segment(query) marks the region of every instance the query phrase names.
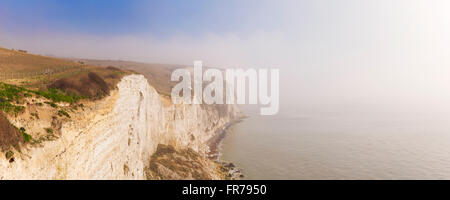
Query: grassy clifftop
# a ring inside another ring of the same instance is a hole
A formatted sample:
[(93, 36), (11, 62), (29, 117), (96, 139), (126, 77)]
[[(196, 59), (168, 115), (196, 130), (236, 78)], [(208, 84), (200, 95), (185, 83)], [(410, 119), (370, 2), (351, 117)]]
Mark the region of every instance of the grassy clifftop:
[[(83, 103), (100, 99), (110, 94), (122, 77), (133, 72), (112, 67), (106, 67), (87, 65), (83, 63), (31, 54), (24, 51), (11, 50), (0, 47), (0, 151), (6, 152), (5, 158), (14, 160), (14, 152), (20, 152), (20, 147), (29, 144), (37, 144), (45, 140), (51, 140), (58, 136), (61, 123), (70, 119), (71, 114), (83, 109)], [(14, 127), (14, 121), (23, 121)], [(47, 124), (37, 127), (29, 124)]]
[(81, 62), (75, 62), (67, 60), (31, 54), (21, 50), (11, 50), (0, 47), (0, 81), (11, 85), (20, 86), (29, 89), (41, 91), (46, 91), (51, 88), (58, 89), (66, 93), (93, 98), (101, 97), (109, 93), (109, 90), (113, 89), (123, 76), (131, 72), (112, 67), (104, 67), (91, 65), (87, 65)]
[(82, 64), (59, 59), (37, 55), (30, 54), (22, 51), (15, 50), (11, 50), (0, 47), (0, 74), (5, 74), (9, 76), (13, 73), (28, 73), (28, 74), (40, 72), (45, 69), (52, 70), (57, 70), (63, 68), (72, 68), (81, 67)]
[(145, 63), (126, 61), (100, 60), (95, 60), (83, 59), (82, 62), (87, 64), (99, 66), (116, 66), (122, 69), (135, 71), (145, 76), (148, 81), (148, 83), (156, 89), (158, 93), (166, 97), (170, 97), (171, 89), (177, 82), (171, 81), (171, 75), (172, 71), (178, 68), (185, 68), (186, 66), (166, 64), (155, 64)]

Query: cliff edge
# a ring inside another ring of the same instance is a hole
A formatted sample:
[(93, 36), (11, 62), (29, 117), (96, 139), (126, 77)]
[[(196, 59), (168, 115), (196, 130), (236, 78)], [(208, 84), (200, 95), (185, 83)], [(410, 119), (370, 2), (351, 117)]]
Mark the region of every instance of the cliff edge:
[[(61, 123), (58, 129), (58, 139), (44, 141), (38, 146), (28, 146), (13, 154), (15, 159), (0, 159), (0, 179), (223, 179), (229, 177), (227, 170), (223, 165), (207, 158), (210, 140), (229, 124), (240, 117), (240, 113), (236, 105), (173, 105), (168, 98), (162, 96), (151, 86), (143, 75), (132, 74), (122, 78), (110, 95), (102, 99), (88, 103), (84, 106), (82, 111), (73, 113), (70, 119)], [(31, 127), (38, 126), (36, 121), (11, 118), (9, 122), (18, 127)]]

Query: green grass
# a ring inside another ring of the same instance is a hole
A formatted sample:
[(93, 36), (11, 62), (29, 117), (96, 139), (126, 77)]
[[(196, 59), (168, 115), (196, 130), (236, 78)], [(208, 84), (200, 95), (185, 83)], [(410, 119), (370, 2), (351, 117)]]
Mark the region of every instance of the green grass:
[(23, 98), (23, 94), (26, 90), (24, 88), (18, 87), (11, 85), (0, 83), (0, 110), (1, 110), (7, 113), (12, 112), (13, 112), (17, 114), (25, 109), (23, 108), (25, 107), (13, 104), (14, 102), (16, 103), (20, 102)]
[(57, 105), (54, 103), (61, 102), (66, 102), (71, 104), (75, 103), (84, 97), (79, 96), (72, 94), (68, 94), (65, 92), (54, 88), (50, 88), (46, 91), (42, 90), (37, 91), (31, 90), (25, 88), (4, 83), (0, 82), (0, 109), (6, 113), (12, 112), (16, 115), (21, 112), (25, 109), (25, 107), (17, 104), (21, 104), (26, 96), (26, 98), (32, 97), (34, 93), (38, 97), (42, 96), (52, 102), (45, 102), (56, 109)]
[(24, 108), (23, 106), (19, 106), (11, 104), (12, 103), (0, 97), (0, 110), (4, 111), (6, 113), (14, 112), (14, 114), (17, 114), (24, 110)]
[(83, 97), (78, 96), (73, 94), (67, 94), (66, 92), (53, 88), (49, 88), (48, 91), (43, 91), (41, 90), (37, 91), (33, 91), (36, 95), (45, 97), (46, 98), (53, 101), (54, 102), (61, 102), (74, 103), (83, 98)]
[(31, 142), (33, 138), (32, 137), (31, 135), (27, 134), (25, 128), (22, 127), (19, 129), (22, 134), (24, 141), (25, 142)]
[(45, 128), (45, 130), (48, 134), (52, 134), (54, 132), (52, 128)]
[(54, 108), (55, 108), (59, 107), (53, 102), (44, 102)]
[(18, 87), (16, 86), (3, 83), (0, 83), (0, 96), (5, 98), (11, 101), (14, 100), (19, 100), (23, 97), (20, 94), (26, 91), (26, 89), (21, 87)]
[(5, 155), (6, 159), (10, 160), (8, 159), (10, 159), (14, 156), (14, 152), (10, 150), (8, 152), (7, 151)]
[(67, 118), (71, 118), (71, 117), (67, 112), (63, 110), (59, 110), (58, 113), (59, 116), (66, 116)]

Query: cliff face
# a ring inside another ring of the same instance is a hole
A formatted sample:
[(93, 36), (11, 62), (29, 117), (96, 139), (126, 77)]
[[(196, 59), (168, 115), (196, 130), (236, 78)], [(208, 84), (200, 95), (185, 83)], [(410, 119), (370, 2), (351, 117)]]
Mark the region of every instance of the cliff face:
[[(189, 147), (200, 155), (205, 155), (208, 151), (208, 141), (229, 123), (239, 117), (239, 110), (233, 105), (214, 106), (196, 105), (172, 105), (169, 100), (160, 97), (158, 93), (150, 86), (142, 75), (130, 75), (123, 78), (118, 85), (118, 90), (114, 92), (108, 97), (100, 101), (94, 102), (82, 112), (72, 116), (72, 120), (62, 123), (59, 138), (55, 140), (44, 142), (41, 147), (30, 147), (21, 150), (20, 155), (16, 154), (14, 162), (10, 162), (5, 159), (0, 159), (0, 179), (146, 179), (145, 169), (159, 144), (165, 144), (180, 149)], [(33, 123), (33, 121), (11, 120), (12, 123), (19, 127), (26, 126)], [(211, 178), (221, 178), (217, 175), (212, 174)]]

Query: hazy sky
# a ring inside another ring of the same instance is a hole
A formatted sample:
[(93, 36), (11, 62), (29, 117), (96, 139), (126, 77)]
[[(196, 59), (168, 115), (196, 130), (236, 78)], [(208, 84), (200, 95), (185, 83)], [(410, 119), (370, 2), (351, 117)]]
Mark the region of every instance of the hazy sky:
[(450, 103), (450, 0), (294, 0), (290, 1), (244, 0), (211, 1), (207, 0), (190, 1), (86, 0), (1, 0), (0, 5), (0, 45), (9, 48), (21, 48), (36, 53), (64, 56), (130, 60), (165, 63), (191, 64), (193, 60), (203, 60), (205, 64), (223, 67), (279, 67), (282, 78), (282, 96), (282, 102), (315, 103), (325, 106), (337, 104), (354, 105), (358, 104), (382, 106), (418, 107), (428, 105), (441, 108)]

